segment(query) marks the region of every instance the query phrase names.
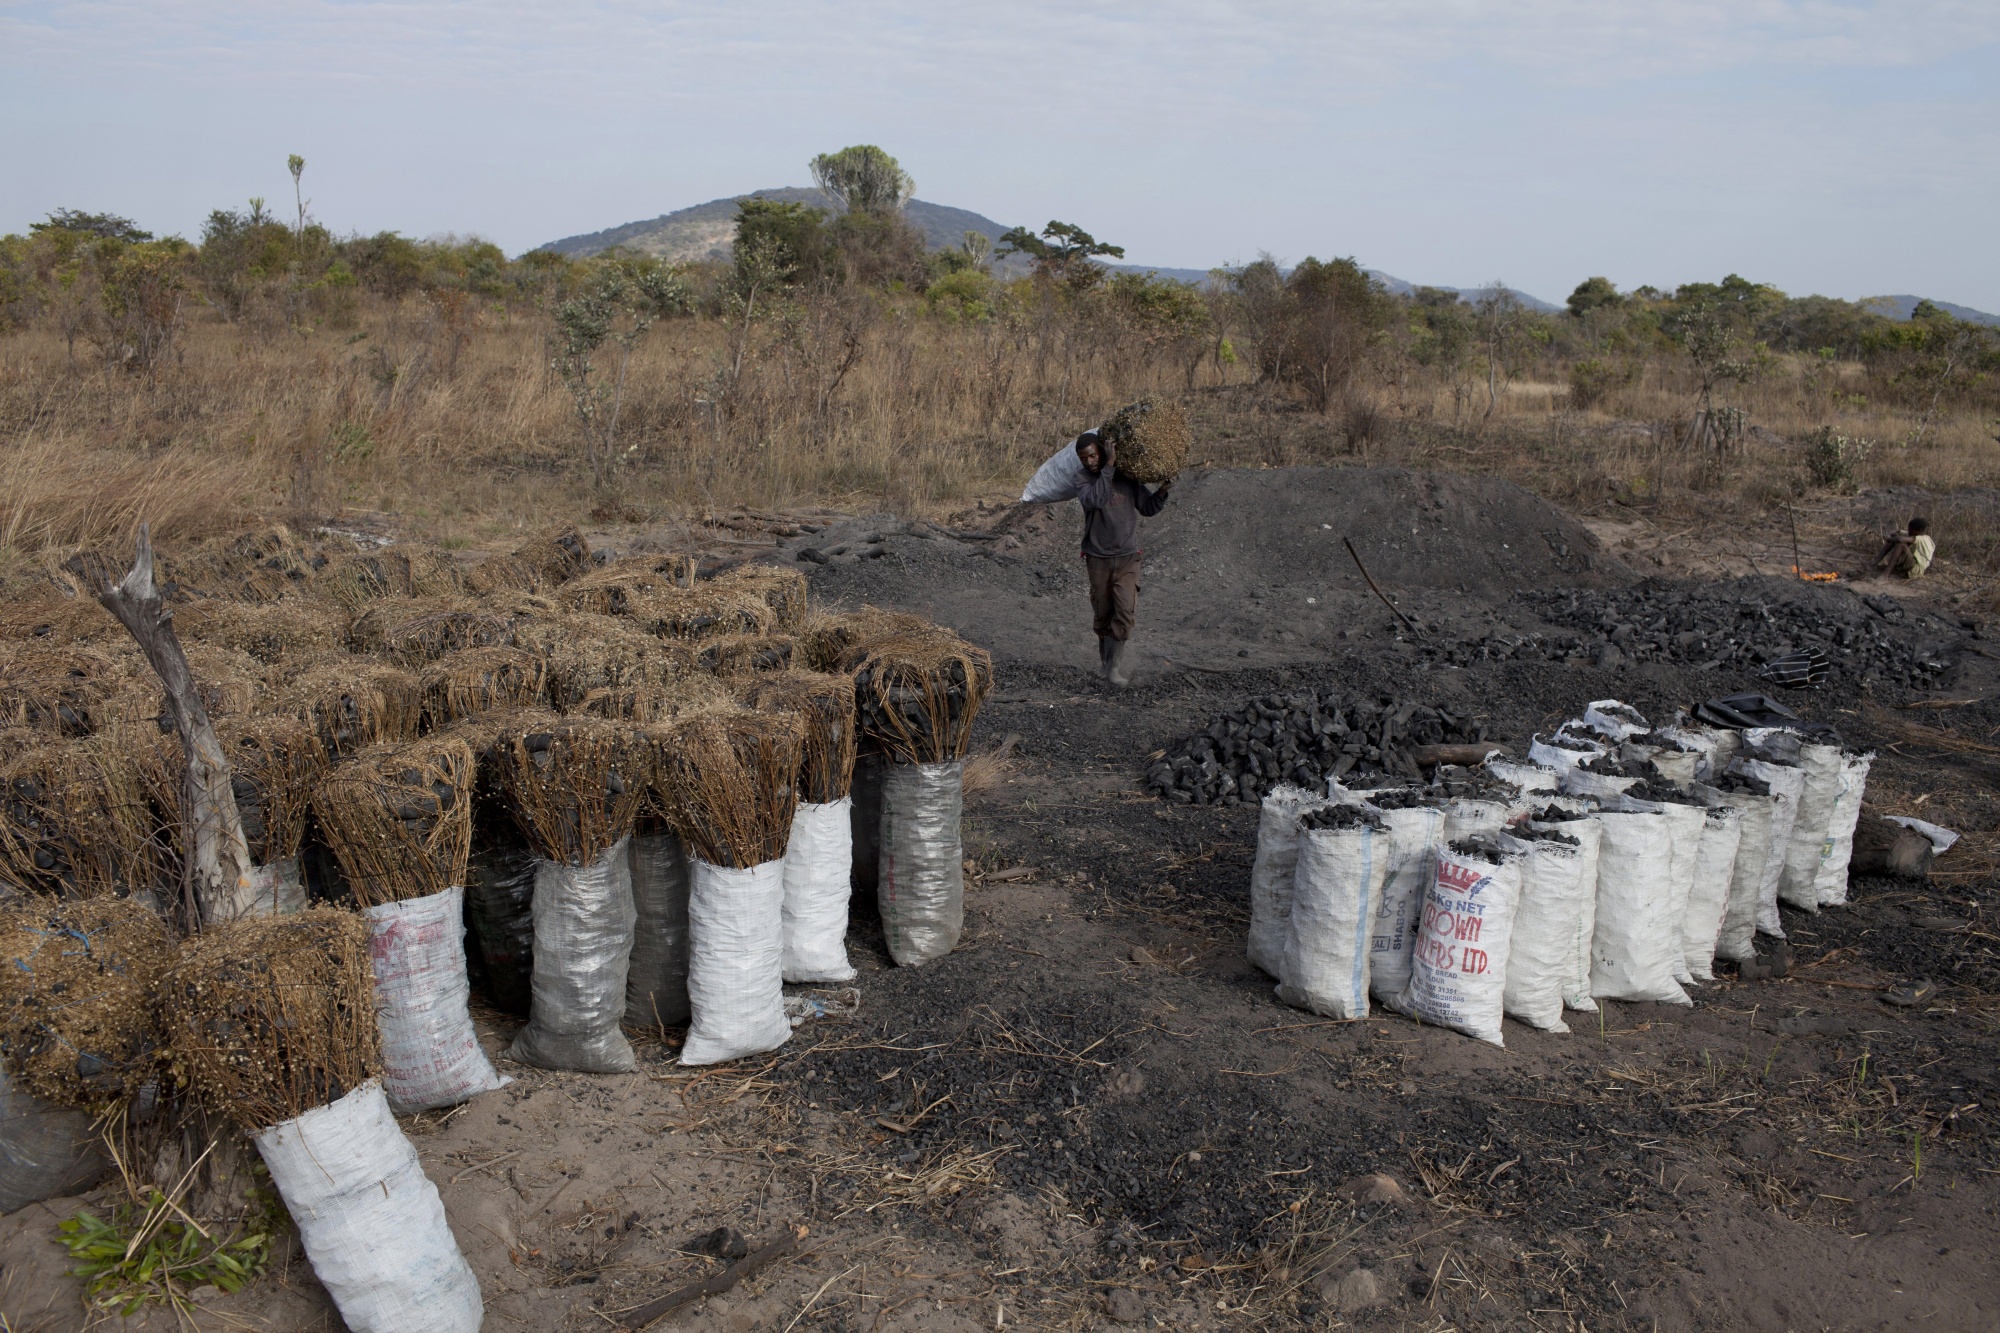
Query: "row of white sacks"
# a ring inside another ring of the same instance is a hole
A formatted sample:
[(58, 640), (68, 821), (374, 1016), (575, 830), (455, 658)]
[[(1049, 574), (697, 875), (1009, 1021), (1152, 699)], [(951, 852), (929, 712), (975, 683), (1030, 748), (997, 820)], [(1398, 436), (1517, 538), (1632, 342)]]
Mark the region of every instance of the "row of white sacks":
[[(1595, 1012), (1598, 999), (1692, 1004), (1686, 987), (1713, 979), (1713, 961), (1750, 959), (1758, 932), (1782, 938), (1779, 902), (1810, 910), (1846, 902), (1846, 872), (1871, 756), (1775, 729), (1736, 732), (1679, 725), (1654, 732), (1633, 709), (1607, 699), (1532, 747), (1528, 764), (1490, 758), (1484, 770), (1508, 799), (1447, 798), (1409, 785), (1350, 790), (1331, 780), (1326, 796), (1282, 786), (1264, 798), (1251, 889), (1250, 961), (1276, 978), (1281, 1001), (1339, 1020), (1365, 1017), (1371, 997), (1400, 1012), (1501, 1045), (1503, 1014), (1542, 1030), (1566, 1032), (1563, 1010)], [(1625, 795), (1640, 779), (1602, 775), (1581, 765), (1620, 750), (1627, 761), (1646, 761), (1679, 792), (1671, 802)]]

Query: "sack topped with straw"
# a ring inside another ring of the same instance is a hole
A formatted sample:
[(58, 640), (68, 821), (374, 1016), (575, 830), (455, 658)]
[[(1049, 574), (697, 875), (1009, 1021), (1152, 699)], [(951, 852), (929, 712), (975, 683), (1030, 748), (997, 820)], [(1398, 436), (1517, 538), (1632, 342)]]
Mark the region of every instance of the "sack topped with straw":
[(511, 620), (462, 598), (396, 599), (373, 602), (351, 620), (346, 641), (353, 652), (382, 655), (409, 669), (417, 669), (459, 650), (508, 645), (514, 640)]
[(350, 658), (323, 660), (298, 673), (284, 688), (282, 709), (313, 723), (330, 757), (348, 755), (378, 743), (415, 738), (422, 718), (422, 694), (416, 677), (393, 666), (359, 663)]
[(509, 1057), (542, 1067), (604, 1073), (632, 1071), (637, 1065), (619, 1025), (625, 1011), (627, 974), (635, 917), (626, 841), (649, 784), (653, 755), (642, 734), (630, 724), (585, 717), (551, 718), (516, 715), (492, 750), (511, 814), (535, 853), (533, 996), (530, 1020), (508, 1051)]
[(852, 785), (855, 761), (854, 686), (851, 676), (787, 671), (754, 679), (741, 689), (744, 702), (753, 707), (795, 715), (804, 725), (798, 775), (799, 799), (784, 858), (783, 975), (786, 983), (838, 983), (852, 980), (855, 974), (844, 946), (852, 887)]
[(547, 665), (540, 655), (514, 647), (478, 647), (452, 653), (432, 663), (419, 678), (424, 724), (434, 731), (479, 714), (531, 707), (544, 701), (547, 687)]
[(0, 913), (0, 953), (8, 962), (0, 971), (0, 1051), (9, 1071), (28, 1090), (54, 1104), (79, 1109), (98, 1109), (131, 1096), (145, 1083), (159, 1077), (164, 1053), (156, 1013), (156, 990), (176, 959), (174, 945), (160, 917), (146, 905), (127, 899), (96, 899), (64, 903), (24, 900)]
[(595, 562), (586, 538), (573, 526), (567, 526), (540, 535), (509, 555), (493, 557), (467, 570), (465, 575), (466, 589), (478, 595), (504, 590), (536, 591), (554, 587), (590, 569)]
[(0, 767), (0, 870), (21, 889), (52, 896), (94, 898), (146, 891), (158, 880), (159, 826), (143, 782), (138, 757), (147, 738), (143, 731), (132, 737), (113, 732), (72, 740), (44, 740)]
[(690, 851), (689, 989), (692, 1023), (680, 1060), (685, 1065), (709, 1064), (773, 1049), (787, 1040), (791, 1028), (783, 1012), (783, 859), (791, 834), (804, 725), (798, 715), (722, 707), (652, 731), (658, 754), (657, 789), (662, 810)]
[(803, 623), (809, 611), (809, 585), (804, 573), (796, 568), (759, 562), (743, 564), (717, 574), (710, 582), (714, 587), (741, 590), (762, 598), (773, 614), (776, 628), (789, 631)]
[(1185, 412), (1178, 404), (1143, 398), (1119, 410), (1099, 428), (1099, 435), (1114, 446), (1117, 473), (1152, 486), (1172, 481), (1185, 466), (1192, 436)]
[(432, 549), (402, 545), (350, 555), (329, 563), (312, 582), (316, 591), (352, 610), (359, 610), (370, 602), (387, 597), (418, 597), (456, 594), (462, 590), (465, 579), (456, 564)]
[(189, 942), (163, 990), (173, 1053), (198, 1093), (250, 1132), (299, 1231), (316, 1275), (354, 1333), (477, 1333), (484, 1311), (477, 1283), (451, 1234), (438, 1193), (395, 1121), (375, 1075), (378, 1055), (365, 923), (354, 914), (318, 907), (295, 915), (230, 922)]
[(923, 764), (962, 759), (970, 743), (972, 723), (992, 684), (991, 655), (946, 630), (935, 627), (919, 632), (895, 632), (865, 640), (851, 648), (841, 664), (854, 675), (860, 731), (869, 744), (899, 762)]

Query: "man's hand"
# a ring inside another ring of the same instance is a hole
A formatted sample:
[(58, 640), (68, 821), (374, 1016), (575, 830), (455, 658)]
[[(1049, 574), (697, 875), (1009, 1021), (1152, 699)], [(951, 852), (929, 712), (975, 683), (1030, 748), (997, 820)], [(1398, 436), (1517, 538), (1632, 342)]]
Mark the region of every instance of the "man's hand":
[(1116, 455), (1116, 445), (1108, 439), (1100, 439), (1100, 446), (1102, 461), (1102, 466), (1108, 468), (1114, 466)]
[(1173, 482), (1170, 480), (1160, 484), (1154, 489), (1154, 493), (1159, 497), (1163, 499), (1167, 497), (1170, 493), (1172, 488)]

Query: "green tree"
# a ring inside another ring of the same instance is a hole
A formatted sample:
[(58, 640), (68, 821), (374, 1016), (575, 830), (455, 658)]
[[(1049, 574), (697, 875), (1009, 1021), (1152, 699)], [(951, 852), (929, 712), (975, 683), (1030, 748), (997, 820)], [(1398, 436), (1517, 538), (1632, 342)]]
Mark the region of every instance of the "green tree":
[(1607, 278), (1599, 276), (1588, 278), (1577, 286), (1566, 300), (1567, 308), (1573, 317), (1581, 319), (1594, 310), (1617, 306), (1622, 300), (1613, 283)]
[(154, 240), (153, 234), (138, 228), (130, 219), (112, 213), (93, 213), (75, 209), (61, 208), (49, 213), (45, 221), (30, 224), (30, 233), (38, 235), (53, 232), (67, 232), (77, 236), (136, 243)]
[(1104, 281), (1108, 270), (1095, 261), (1098, 257), (1124, 258), (1125, 251), (1122, 247), (1098, 241), (1087, 232), (1073, 224), (1052, 220), (1037, 234), (1017, 225), (1000, 236), (999, 255), (1024, 254), (1032, 261), (1037, 276), (1055, 281), (1079, 290), (1095, 287)]
[[(687, 309), (688, 294), (678, 272), (656, 263), (603, 261), (580, 292), (559, 304), (554, 312), (557, 350), (552, 365), (572, 396), (584, 441), (586, 461), (599, 485), (607, 484), (622, 456), (617, 451), (617, 433), (630, 362), (635, 350), (658, 318)], [(598, 364), (598, 357), (608, 351), (612, 364), (608, 371)]]
[(154, 379), (184, 321), (182, 311), (188, 267), (193, 255), (186, 243), (172, 238), (127, 246), (106, 242), (118, 247), (105, 264), (99, 293), (103, 319), (97, 335), (108, 365), (121, 365)]
[(1308, 256), (1286, 278), (1288, 348), (1285, 359), (1289, 378), (1303, 388), (1313, 409), (1324, 414), (1343, 397), (1368, 352), (1387, 323), (1392, 307), (1384, 289), (1350, 257), (1323, 262)]
[(830, 154), (822, 153), (810, 160), (809, 166), (814, 182), (846, 212), (886, 215), (900, 211), (913, 193), (914, 182), (893, 157), (875, 145), (854, 145)]
[(800, 203), (749, 197), (738, 200), (734, 249), (737, 286), (746, 292), (773, 285), (809, 284), (825, 277), (831, 270), (836, 253), (826, 231), (826, 211)]

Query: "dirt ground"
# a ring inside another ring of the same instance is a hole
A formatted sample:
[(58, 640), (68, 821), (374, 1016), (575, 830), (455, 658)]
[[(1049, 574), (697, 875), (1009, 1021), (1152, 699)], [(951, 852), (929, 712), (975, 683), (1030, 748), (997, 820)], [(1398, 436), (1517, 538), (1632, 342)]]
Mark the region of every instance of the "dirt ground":
[[(1583, 524), (1503, 482), (1441, 475), (1279, 469), (1190, 476), (1147, 533), (1137, 680), (1120, 694), (1096, 681), (1073, 506), (975, 511), (944, 525), (835, 514), (743, 515), (705, 529), (592, 534), (612, 549), (685, 548), (801, 563), (823, 601), (920, 610), (993, 650), (998, 684), (977, 728), (982, 752), (1016, 738), (966, 802), (967, 933), (954, 955), (918, 970), (891, 967), (870, 906), (857, 902), (850, 937), (863, 1003), (854, 1021), (811, 1021), (770, 1058), (696, 1074), (675, 1067), (672, 1034), (640, 1043), (641, 1073), (601, 1079), (502, 1065), (513, 1086), (407, 1124), (486, 1292), (488, 1329), (619, 1328), (623, 1311), (723, 1268), (703, 1238), (730, 1227), (753, 1248), (793, 1227), (798, 1253), (660, 1326), (844, 1333), (1011, 1328), (1718, 1330), (1989, 1329), (2000, 1325), (2000, 1069), (2000, 910), (1999, 702), (1969, 583), (1864, 589), (1910, 599), (1893, 632), (1927, 636), (1951, 664), (1924, 694), (1842, 678), (1787, 702), (1878, 751), (1870, 799), (1884, 813), (1918, 813), (1968, 834), (1924, 882), (1858, 880), (1850, 908), (1785, 914), (1795, 965), (1783, 980), (1702, 986), (1692, 1008), (1616, 1003), (1566, 1036), (1507, 1024), (1504, 1050), (1388, 1014), (1337, 1024), (1283, 1007), (1243, 954), (1256, 810), (1169, 804), (1140, 789), (1147, 757), (1254, 696), (1339, 687), (1468, 709), (1514, 746), (1593, 699), (1619, 696), (1654, 716), (1757, 684), (1743, 672), (1646, 662), (1617, 669), (1542, 659), (1435, 666), (1437, 643), (1548, 629), (1516, 593), (1621, 587), (1644, 575), (1725, 579), (1745, 599), (1791, 596), (1789, 532), (1734, 533), (1752, 568), (1628, 524)], [(0, 1221), (0, 1328), (68, 1330), (85, 1322), (50, 1232), (78, 1203), (61, 1200)], [(250, 1291), (201, 1294), (200, 1328), (339, 1329), (308, 1267), (295, 1256)], [(1873, 512), (1856, 506), (1809, 520), (1804, 564), (1852, 571)], [(1915, 976), (1937, 983), (1927, 1005), (1892, 1008), (1882, 987)], [(1342, 542), (1348, 537), (1414, 631), (1369, 592)], [(482, 1010), (482, 1035), (497, 1054), (513, 1024)], [(161, 1311), (108, 1327), (174, 1328)]]

